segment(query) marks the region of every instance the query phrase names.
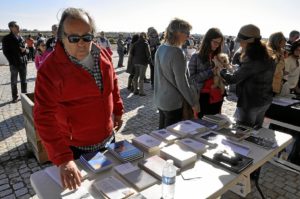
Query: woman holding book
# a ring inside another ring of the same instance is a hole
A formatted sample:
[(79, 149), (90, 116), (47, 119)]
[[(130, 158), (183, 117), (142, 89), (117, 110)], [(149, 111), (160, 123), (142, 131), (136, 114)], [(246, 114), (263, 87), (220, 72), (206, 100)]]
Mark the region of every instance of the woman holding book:
[(213, 60), (217, 55), (221, 53), (221, 47), (223, 43), (224, 38), (221, 32), (218, 28), (211, 28), (206, 33), (200, 47), (199, 52), (193, 54), (191, 58), (189, 63), (189, 67), (191, 79), (195, 84), (199, 93), (200, 112), (198, 113), (198, 117), (201, 118), (205, 115), (221, 113), (221, 109), (223, 101), (223, 95), (221, 89), (213, 86), (214, 82), (213, 77), (216, 73), (217, 69), (214, 65)]
[(159, 128), (161, 129), (178, 122), (182, 120), (183, 108), (183, 104), (185, 100), (191, 107), (195, 111), (197, 111), (199, 106), (196, 98), (195, 92), (189, 82), (187, 63), (185, 55), (181, 47), (185, 42), (189, 35), (192, 27), (188, 22), (180, 19), (173, 19), (167, 27), (165, 34), (165, 43), (160, 46), (157, 51), (155, 57), (155, 62), (154, 91), (154, 102), (159, 111)]
[(248, 126), (260, 128), (262, 126), (265, 113), (271, 104), (273, 95), (272, 88), (273, 77), (275, 69), (275, 64), (267, 49), (266, 45), (261, 40), (260, 29), (254, 25), (250, 24), (242, 27), (238, 33), (237, 40), (242, 48), (241, 65), (238, 70), (232, 74), (223, 69), (220, 73), (221, 75), (229, 84), (236, 84), (238, 101), (237, 102), (237, 107), (235, 115), (237, 122)]

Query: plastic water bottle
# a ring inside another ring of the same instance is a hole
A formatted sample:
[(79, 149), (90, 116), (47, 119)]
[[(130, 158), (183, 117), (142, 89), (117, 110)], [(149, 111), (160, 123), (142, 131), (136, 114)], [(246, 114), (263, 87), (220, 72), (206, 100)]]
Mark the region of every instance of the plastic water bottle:
[(167, 160), (167, 161), (163, 169), (162, 178), (162, 198), (165, 199), (172, 199), (174, 198), (175, 188), (176, 170), (173, 164), (173, 160)]

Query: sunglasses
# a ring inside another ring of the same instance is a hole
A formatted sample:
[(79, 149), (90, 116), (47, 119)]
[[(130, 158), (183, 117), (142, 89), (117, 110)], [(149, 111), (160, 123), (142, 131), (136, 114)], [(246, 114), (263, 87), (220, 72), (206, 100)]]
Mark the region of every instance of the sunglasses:
[(63, 34), (69, 39), (67, 40), (71, 43), (78, 43), (80, 40), (81, 39), (85, 42), (91, 42), (93, 40), (94, 36), (92, 34), (88, 34), (82, 35), (81, 36), (73, 34), (69, 35), (66, 33)]

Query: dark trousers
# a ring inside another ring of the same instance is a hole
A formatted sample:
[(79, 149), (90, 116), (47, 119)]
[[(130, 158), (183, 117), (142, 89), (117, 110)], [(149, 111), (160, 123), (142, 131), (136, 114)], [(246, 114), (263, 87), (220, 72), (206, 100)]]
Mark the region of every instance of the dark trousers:
[[(97, 152), (95, 151), (87, 151), (79, 149), (73, 146), (70, 146), (71, 151), (72, 149), (74, 160), (79, 159), (81, 155), (92, 152)], [(103, 152), (107, 149), (107, 148), (104, 147), (98, 150), (96, 151)], [(115, 143), (115, 138), (113, 138), (113, 140), (109, 143)]]
[(200, 105), (200, 112), (198, 113), (198, 117), (201, 118), (205, 115), (212, 115), (216, 114), (221, 113), (222, 103), (223, 105), (223, 100), (219, 102), (210, 104), (209, 102), (210, 96), (208, 93), (200, 93), (200, 97), (199, 101)]
[(179, 109), (170, 111), (163, 111), (159, 109), (159, 129), (162, 129), (168, 126), (176, 123), (182, 120), (182, 108)]
[(150, 75), (151, 85), (154, 85), (154, 66), (151, 62), (150, 67)]
[(25, 64), (23, 64), (19, 66), (10, 65), (11, 79), (11, 87), (12, 97), (13, 99), (17, 99), (18, 97), (18, 88), (17, 90), (18, 75), (18, 73), (20, 78), (21, 84), (21, 92), (23, 93), (27, 93), (27, 82), (26, 78), (27, 74), (27, 64), (23, 63)]
[(29, 53), (27, 55), (27, 59), (30, 60), (34, 61), (34, 48), (32, 47), (27, 48), (29, 49)]
[(117, 67), (122, 67), (123, 65), (124, 56), (124, 52), (119, 50), (117, 52), (119, 56), (118, 65)]

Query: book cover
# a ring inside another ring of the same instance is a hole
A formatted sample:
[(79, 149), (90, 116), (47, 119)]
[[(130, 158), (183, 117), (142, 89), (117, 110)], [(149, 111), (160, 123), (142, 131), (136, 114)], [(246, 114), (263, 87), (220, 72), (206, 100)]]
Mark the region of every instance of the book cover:
[(132, 138), (132, 143), (138, 147), (140, 146), (141, 148), (150, 153), (159, 151), (159, 149), (167, 145), (166, 143), (151, 136), (146, 134), (144, 134), (142, 135), (137, 137), (133, 139)]
[(112, 163), (105, 155), (100, 152), (93, 152), (89, 153), (81, 155), (80, 160), (80, 161), (85, 165), (91, 170), (96, 173), (112, 167)]
[(127, 186), (122, 182), (115, 177), (113, 176), (111, 176), (101, 180), (95, 181), (92, 185), (98, 192), (102, 194), (106, 197), (110, 199), (114, 199), (119, 198), (121, 199), (126, 198), (136, 193), (133, 189)]
[(185, 121), (181, 121), (175, 124), (168, 126), (167, 129), (168, 130), (177, 134), (181, 137), (185, 137), (191, 135), (197, 134), (198, 133), (207, 131), (207, 128), (204, 126), (197, 123), (191, 121), (191, 120), (187, 120)]
[(232, 127), (224, 128), (220, 129), (215, 132), (217, 132), (224, 135), (230, 139), (238, 141), (240, 141), (250, 136), (250, 128), (244, 127), (245, 126), (235, 125), (230, 126)]
[(230, 122), (226, 119), (224, 118), (220, 115), (205, 115), (203, 116), (203, 120), (204, 120), (215, 123), (216, 124), (220, 127), (223, 127), (229, 124)]
[(197, 154), (194, 153), (183, 148), (176, 144), (172, 144), (172, 145), (162, 148), (160, 152), (161, 157), (165, 159), (171, 159), (173, 160), (175, 165), (178, 167), (182, 168), (187, 166), (187, 165), (195, 163), (195, 162), (197, 159)]
[(232, 151), (220, 150), (212, 150), (207, 152), (202, 155), (203, 158), (226, 169), (235, 173), (239, 173), (245, 169), (253, 163), (253, 159), (249, 157), (236, 153)]
[(192, 119), (191, 121), (195, 122), (196, 123), (200, 124), (208, 128), (208, 129), (215, 130), (219, 128), (219, 127), (216, 123), (205, 120), (199, 119)]
[(158, 181), (158, 180), (153, 177), (149, 174), (143, 170), (136, 166), (134, 166), (130, 163), (126, 163), (114, 167), (114, 170), (119, 174), (129, 183), (135, 188), (139, 191), (140, 191), (149, 187), (159, 182)]
[[(146, 171), (151, 174), (155, 177), (160, 180), (162, 180), (162, 174), (164, 165), (165, 167), (166, 161), (157, 155), (155, 155), (139, 162), (138, 165), (140, 167)], [(177, 175), (180, 171), (180, 169), (174, 165)]]
[(144, 153), (139, 149), (130, 143), (126, 140), (123, 140), (118, 142), (112, 143), (108, 146), (108, 150), (120, 160), (124, 162), (128, 161), (132, 161), (143, 157), (144, 155)]
[(183, 146), (195, 153), (200, 154), (204, 153), (209, 147), (208, 145), (203, 143), (204, 142), (199, 142), (190, 138), (185, 138), (181, 140), (178, 140), (178, 142), (175, 142), (181, 146)]
[(172, 143), (176, 140), (179, 139), (179, 136), (175, 134), (174, 134), (169, 131), (165, 129), (161, 129), (159, 130), (153, 131), (149, 134), (152, 136), (162, 140), (168, 143)]

